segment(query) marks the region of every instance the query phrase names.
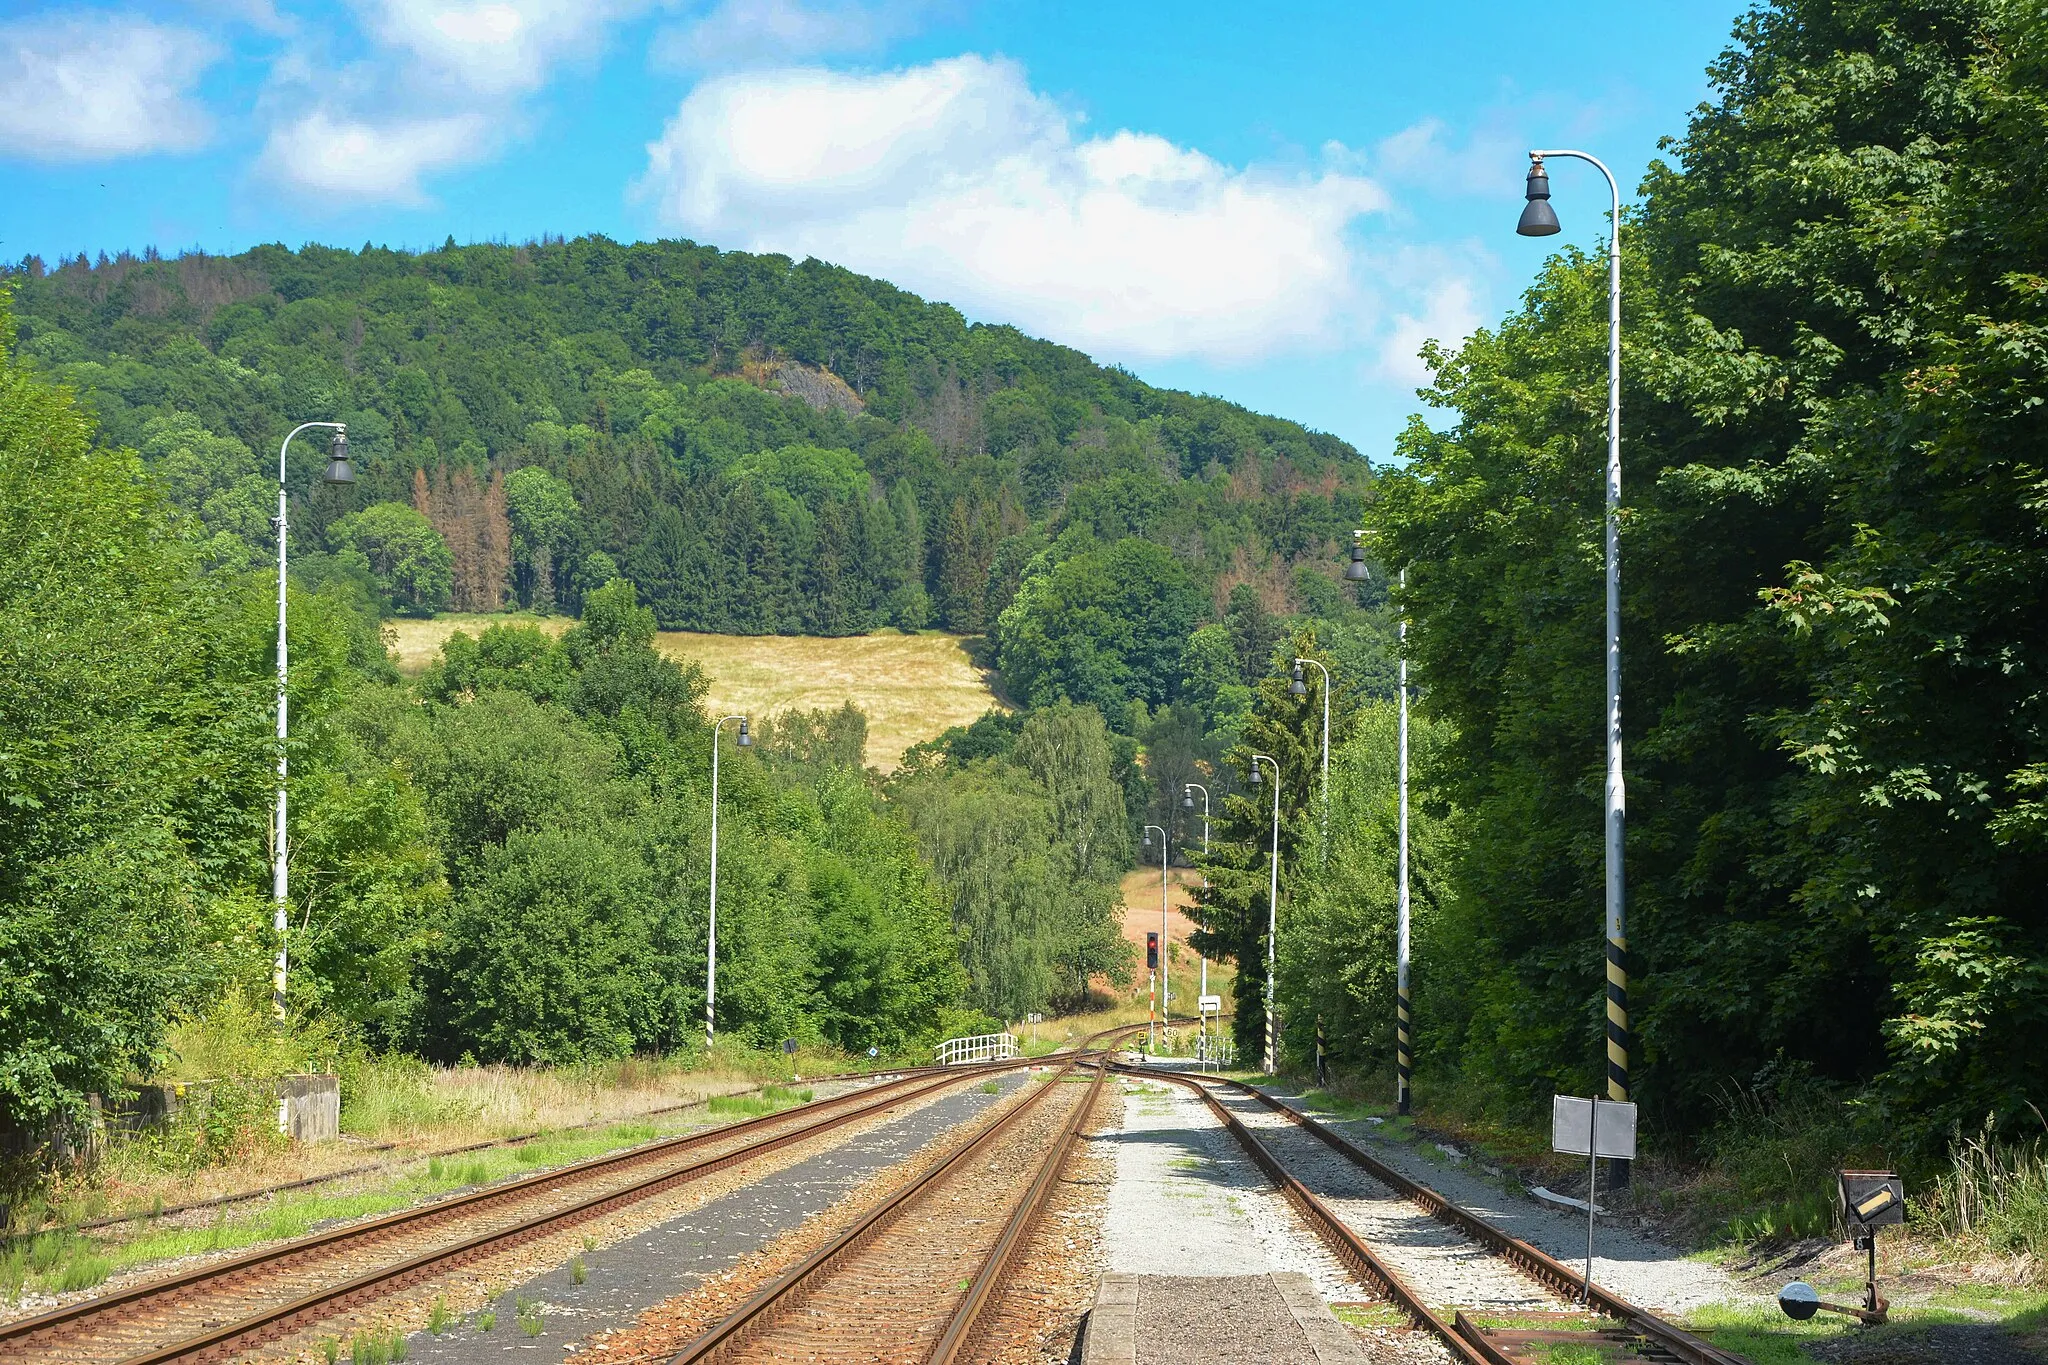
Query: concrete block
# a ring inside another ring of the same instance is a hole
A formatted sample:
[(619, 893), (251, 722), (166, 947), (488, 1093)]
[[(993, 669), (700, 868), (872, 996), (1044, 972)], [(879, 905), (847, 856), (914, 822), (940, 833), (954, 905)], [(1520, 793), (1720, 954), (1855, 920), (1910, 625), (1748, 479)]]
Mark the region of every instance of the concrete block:
[(311, 1073), (284, 1077), (277, 1082), (280, 1130), (286, 1132), (295, 1142), (312, 1143), (332, 1140), (339, 1137), (340, 1092), (338, 1075)]

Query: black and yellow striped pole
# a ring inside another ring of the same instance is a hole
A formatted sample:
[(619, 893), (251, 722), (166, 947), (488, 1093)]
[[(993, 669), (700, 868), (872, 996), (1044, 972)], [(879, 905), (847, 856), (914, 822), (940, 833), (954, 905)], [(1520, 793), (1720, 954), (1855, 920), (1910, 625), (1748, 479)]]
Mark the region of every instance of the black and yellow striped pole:
[(1609, 1100), (1625, 1102), (1630, 1100), (1627, 988), (1626, 941), (1611, 933), (1606, 945), (1606, 1012), (1607, 1088)]

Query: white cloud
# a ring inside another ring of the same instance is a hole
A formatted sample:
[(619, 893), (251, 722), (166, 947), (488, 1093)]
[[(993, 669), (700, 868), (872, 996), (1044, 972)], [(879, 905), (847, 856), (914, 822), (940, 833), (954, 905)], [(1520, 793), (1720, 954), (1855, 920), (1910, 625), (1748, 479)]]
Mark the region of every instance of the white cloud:
[(1233, 168), (1154, 135), (1127, 131), (1081, 140), (1076, 118), (1031, 89), (1015, 63), (965, 55), (902, 71), (857, 75), (810, 69), (748, 73), (706, 81), (691, 92), (650, 152), (649, 168), (638, 187), (665, 225), (731, 245), (819, 256), (1122, 360), (1194, 357), (1231, 364), (1331, 343), (1355, 329), (1362, 296), (1351, 232), (1360, 217), (1386, 207), (1385, 195), (1372, 181), (1341, 171), (1286, 172)]
[(154, 152), (190, 151), (204, 144), (210, 135), (211, 121), (192, 96), (201, 73), (220, 55), (215, 45), (200, 33), (125, 15), (73, 11), (0, 24), (0, 154), (52, 161), (105, 159)]
[(533, 89), (542, 84), (558, 61), (591, 55), (600, 45), (607, 25), (645, 10), (654, 0), (355, 0), (371, 33), (382, 43), (410, 54), (438, 75), (455, 79), (477, 93), (500, 94)]
[(1418, 354), (1426, 341), (1434, 340), (1454, 349), (1483, 323), (1475, 285), (1467, 276), (1441, 266), (1423, 276), (1435, 276), (1422, 290), (1417, 311), (1404, 311), (1394, 314), (1377, 348), (1374, 370), (1378, 378), (1411, 385), (1428, 384), (1432, 375)]
[(337, 195), (340, 207), (368, 201), (422, 202), (419, 177), (428, 172), (466, 162), (489, 150), (494, 140), (484, 119), (469, 114), (369, 123), (316, 110), (273, 129), (259, 163), (271, 177), (294, 188)]
[(1373, 168), (1388, 180), (1425, 186), (1436, 191), (1500, 198), (1520, 198), (1528, 141), (1496, 116), (1488, 115), (1464, 131), (1462, 139), (1455, 139), (1449, 126), (1441, 118), (1427, 117), (1377, 143), (1372, 159)]
[(694, 69), (795, 61), (836, 53), (870, 51), (912, 29), (934, 5), (933, 0), (702, 0), (684, 22), (661, 33), (654, 46), (654, 58), (658, 65)]

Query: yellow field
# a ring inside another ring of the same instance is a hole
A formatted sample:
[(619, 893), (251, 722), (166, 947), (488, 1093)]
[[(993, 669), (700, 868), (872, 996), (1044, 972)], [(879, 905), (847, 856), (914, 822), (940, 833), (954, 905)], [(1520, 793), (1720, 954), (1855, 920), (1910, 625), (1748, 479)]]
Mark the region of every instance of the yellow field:
[[(905, 748), (972, 721), (996, 703), (982, 674), (970, 662), (957, 637), (934, 632), (907, 634), (891, 631), (865, 636), (838, 638), (715, 635), (680, 632), (659, 632), (656, 646), (669, 656), (697, 661), (709, 682), (709, 706), (718, 714), (770, 715), (787, 710), (835, 709), (849, 699), (867, 715), (870, 727), (866, 762), (887, 772), (898, 766)], [(455, 630), (479, 633), (491, 624), (517, 622), (559, 634), (574, 622), (562, 617), (445, 614), (430, 620), (396, 620), (385, 623), (387, 645), (398, 667), (409, 674), (426, 668)]]

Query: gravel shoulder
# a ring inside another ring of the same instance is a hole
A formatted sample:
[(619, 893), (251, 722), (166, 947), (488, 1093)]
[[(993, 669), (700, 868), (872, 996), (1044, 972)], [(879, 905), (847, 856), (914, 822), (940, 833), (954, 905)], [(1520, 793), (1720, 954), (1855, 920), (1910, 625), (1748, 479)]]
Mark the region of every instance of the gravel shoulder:
[(1105, 1270), (1156, 1276), (1255, 1276), (1283, 1270), (1305, 1273), (1326, 1300), (1355, 1301), (1373, 1297), (1323, 1246), (1196, 1096), (1173, 1084), (1124, 1079), (1123, 1127), (1109, 1138), (1115, 1153), (1115, 1172), (1105, 1219)]

